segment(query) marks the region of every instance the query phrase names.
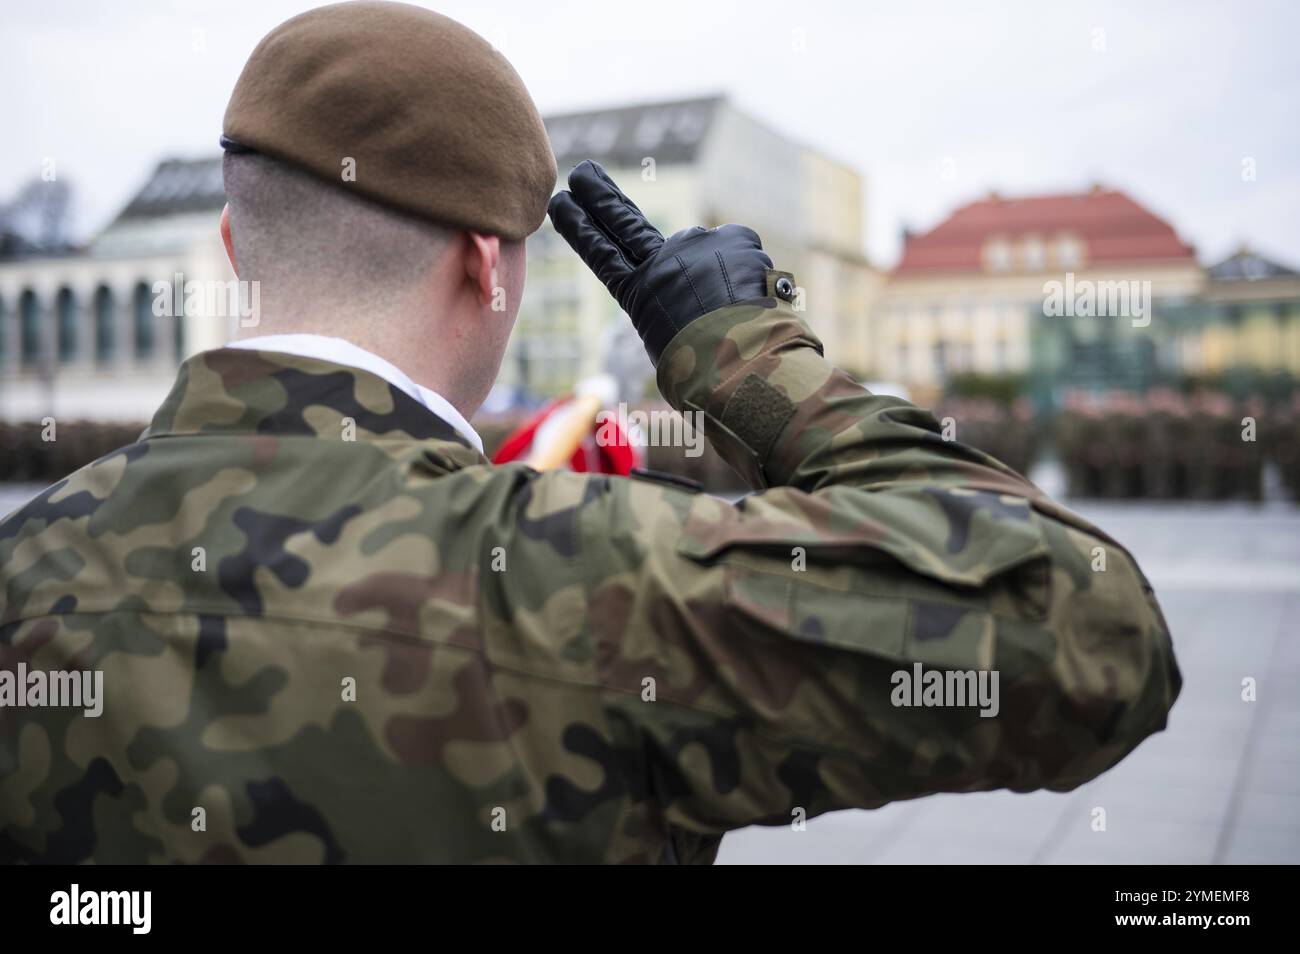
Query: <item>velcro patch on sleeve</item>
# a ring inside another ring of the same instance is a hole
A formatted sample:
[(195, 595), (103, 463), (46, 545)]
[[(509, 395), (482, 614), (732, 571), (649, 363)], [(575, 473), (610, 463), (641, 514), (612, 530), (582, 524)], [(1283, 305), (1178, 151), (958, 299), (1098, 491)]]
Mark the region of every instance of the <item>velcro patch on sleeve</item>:
[(720, 421), (758, 455), (760, 460), (765, 459), (785, 426), (796, 410), (796, 405), (771, 384), (755, 373), (750, 373), (743, 380), (726, 403)]

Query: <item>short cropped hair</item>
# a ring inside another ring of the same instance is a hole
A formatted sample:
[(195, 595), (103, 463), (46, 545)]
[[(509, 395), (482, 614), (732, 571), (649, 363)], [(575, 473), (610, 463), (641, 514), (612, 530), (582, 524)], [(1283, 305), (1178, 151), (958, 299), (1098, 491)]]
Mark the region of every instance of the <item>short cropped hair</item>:
[(396, 299), (436, 262), (453, 234), (450, 229), (386, 207), (348, 191), (346, 181), (330, 184), (261, 153), (226, 153), (223, 162), (224, 185), (230, 213), (235, 258), (241, 279), (273, 283), (278, 293), (309, 301), (331, 301), (379, 308)]

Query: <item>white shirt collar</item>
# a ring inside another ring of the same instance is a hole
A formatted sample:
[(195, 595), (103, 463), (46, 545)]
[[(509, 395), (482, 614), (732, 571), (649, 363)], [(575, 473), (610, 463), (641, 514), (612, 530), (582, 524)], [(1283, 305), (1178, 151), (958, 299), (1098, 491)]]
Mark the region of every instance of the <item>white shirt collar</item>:
[(482, 454), (483, 448), (481, 437), (455, 407), (438, 393), (417, 384), (398, 368), (386, 360), (342, 338), (304, 333), (256, 336), (231, 342), (225, 347), (231, 348), (277, 352), (326, 361), (367, 371), (386, 380), (448, 423)]

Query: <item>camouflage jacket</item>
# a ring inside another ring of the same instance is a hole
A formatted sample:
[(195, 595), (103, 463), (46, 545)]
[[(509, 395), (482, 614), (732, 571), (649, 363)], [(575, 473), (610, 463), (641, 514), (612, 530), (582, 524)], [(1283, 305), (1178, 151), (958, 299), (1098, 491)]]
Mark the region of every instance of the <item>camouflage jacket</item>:
[[(702, 411), (710, 442), (759, 492), (735, 504), (668, 483), (490, 465), (446, 424), (386, 382), (363, 371), (283, 354), (222, 349), (191, 357), (144, 438), (71, 475), (0, 524), (0, 671), (102, 671), (102, 711), (10, 704), (0, 710), (0, 860), (42, 862), (711, 861), (723, 832), (946, 791), (1071, 789), (1110, 767), (1164, 722), (1181, 685), (1167, 630), (1149, 585), (1125, 550), (994, 459), (943, 436), (932, 415), (897, 398), (874, 396), (829, 364), (803, 318), (773, 296), (717, 310), (679, 332), (658, 365), (659, 387), (677, 409)], [(999, 672), (1000, 710), (990, 719), (971, 706), (894, 705), (895, 674), (920, 670)]]

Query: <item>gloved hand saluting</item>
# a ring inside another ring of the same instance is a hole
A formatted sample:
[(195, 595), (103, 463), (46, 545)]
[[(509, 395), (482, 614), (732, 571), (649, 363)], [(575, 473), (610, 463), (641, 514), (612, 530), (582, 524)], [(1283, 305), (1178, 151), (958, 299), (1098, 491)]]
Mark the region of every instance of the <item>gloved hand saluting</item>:
[(607, 288), (631, 319), (655, 364), (673, 336), (690, 322), (725, 305), (768, 296), (766, 271), (773, 266), (756, 233), (747, 227), (730, 224), (711, 229), (696, 227), (680, 231), (665, 239), (595, 161), (585, 159), (568, 176), (569, 191), (561, 191), (551, 198), (548, 211), (554, 226)]

